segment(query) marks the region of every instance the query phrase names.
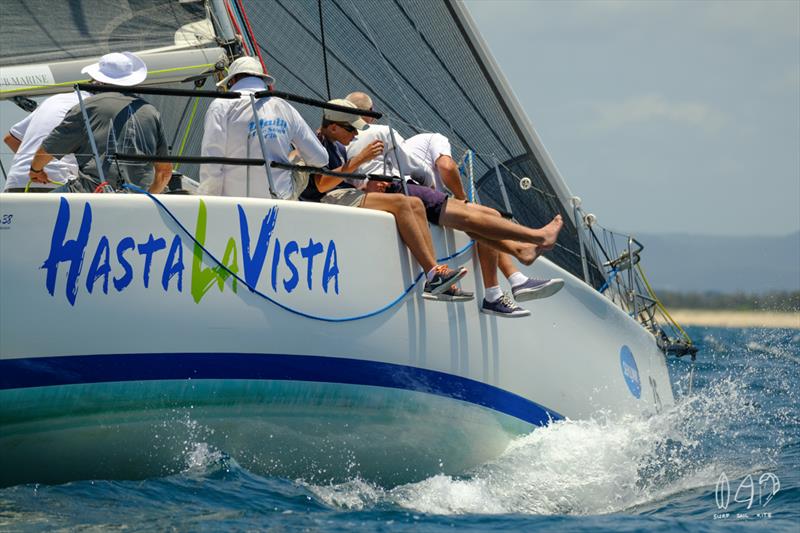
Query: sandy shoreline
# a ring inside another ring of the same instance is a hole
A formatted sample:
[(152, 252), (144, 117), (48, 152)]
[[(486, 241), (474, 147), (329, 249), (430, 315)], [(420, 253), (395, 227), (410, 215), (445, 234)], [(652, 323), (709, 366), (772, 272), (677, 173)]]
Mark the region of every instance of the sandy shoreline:
[(697, 326), (785, 328), (800, 329), (800, 313), (796, 312), (739, 311), (721, 310), (678, 309), (669, 311), (671, 315), (679, 324)]

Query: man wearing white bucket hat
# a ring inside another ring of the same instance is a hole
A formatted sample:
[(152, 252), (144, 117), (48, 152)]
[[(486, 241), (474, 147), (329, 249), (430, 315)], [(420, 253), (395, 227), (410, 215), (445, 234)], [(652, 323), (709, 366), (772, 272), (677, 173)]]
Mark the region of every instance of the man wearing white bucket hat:
[[(314, 132), (295, 109), (285, 100), (275, 97), (257, 99), (258, 127), (253, 116), (250, 94), (264, 90), (275, 81), (265, 73), (260, 62), (252, 57), (242, 57), (232, 62), (228, 69), (228, 74), (216, 85), (224, 86), (243, 95), (238, 99), (216, 99), (210, 104), (206, 114), (201, 152), (203, 156), (238, 158), (263, 158), (257, 127), (261, 130), (266, 146), (267, 156), (272, 161), (289, 163), (292, 147), (297, 149), (305, 164), (313, 166), (322, 166), (328, 162), (327, 152), (317, 138)], [(199, 194), (270, 198), (266, 169), (262, 166), (258, 167), (212, 164), (205, 164), (201, 166)], [(295, 198), (300, 192), (293, 184), (291, 171), (272, 168), (272, 176), (276, 192), (281, 199)]]
[[(73, 107), (43, 142), (32, 161), (29, 175), (34, 182), (46, 183), (48, 178), (43, 168), (54, 156), (62, 157), (66, 154), (75, 154), (80, 172), (80, 177), (63, 188), (56, 189), (57, 192), (78, 191), (91, 192), (107, 184), (117, 191), (126, 183), (160, 193), (172, 175), (171, 163), (147, 163), (120, 161), (107, 156), (118, 153), (165, 156), (168, 150), (158, 111), (143, 99), (126, 92), (103, 92), (85, 100), (85, 107), (92, 133), (97, 146), (106, 183), (101, 183), (99, 170), (95, 161), (90, 140), (85, 131), (83, 114), (79, 106)], [(105, 54), (99, 61), (82, 69), (82, 73), (89, 74), (94, 84), (130, 87), (143, 83), (147, 76), (147, 68), (143, 60), (129, 52)]]

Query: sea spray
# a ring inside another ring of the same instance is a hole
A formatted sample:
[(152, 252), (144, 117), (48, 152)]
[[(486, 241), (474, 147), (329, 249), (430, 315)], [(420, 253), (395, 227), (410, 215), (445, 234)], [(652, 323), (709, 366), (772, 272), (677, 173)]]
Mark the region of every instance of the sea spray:
[[(327, 504), (348, 509), (368, 509), (376, 505), (396, 505), (414, 512), (446, 515), (526, 513), (540, 515), (566, 514), (587, 515), (621, 512), (656, 504), (680, 493), (699, 491), (712, 495), (721, 472), (733, 479), (775, 468), (781, 448), (787, 443), (787, 432), (796, 431), (797, 409), (797, 368), (762, 376), (764, 361), (797, 350), (796, 342), (766, 331), (748, 331), (746, 339), (737, 339), (737, 348), (756, 341), (779, 347), (747, 355), (747, 360), (730, 359), (728, 344), (709, 338), (708, 362), (700, 361), (710, 379), (701, 379), (694, 395), (679, 397), (675, 406), (661, 414), (647, 418), (600, 413), (592, 419), (558, 421), (513, 441), (501, 457), (459, 477), (437, 476), (388, 490), (360, 480), (328, 485), (309, 485), (313, 493)], [(763, 398), (775, 398), (783, 407), (772, 409)], [(679, 361), (680, 371), (685, 375), (689, 361)]]

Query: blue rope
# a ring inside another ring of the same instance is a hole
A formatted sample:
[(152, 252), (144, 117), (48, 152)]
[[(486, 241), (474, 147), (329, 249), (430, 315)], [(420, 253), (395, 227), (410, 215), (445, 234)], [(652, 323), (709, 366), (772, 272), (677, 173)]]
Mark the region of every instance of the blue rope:
[[(147, 191), (130, 184), (124, 184), (123, 187), (130, 190), (147, 196), (170, 217), (189, 238), (211, 259), (231, 276), (255, 294), (284, 310), (302, 317), (325, 322), (346, 322), (364, 319), (377, 315), (391, 308), (404, 299), (424, 276), (424, 272), (420, 273), (408, 287), (396, 298), (382, 307), (374, 311), (360, 315), (338, 318), (318, 316), (299, 311), (277, 301), (248, 284), (245, 280), (231, 270), (219, 260), (197, 240), (194, 236), (160, 200)], [(470, 241), (458, 251), (446, 257), (436, 260), (440, 263), (449, 260), (465, 253), (473, 246), (474, 241)]]
[(599, 293), (603, 293), (610, 285), (613, 281), (618, 272), (618, 268), (614, 268), (610, 273), (609, 277), (599, 290)]

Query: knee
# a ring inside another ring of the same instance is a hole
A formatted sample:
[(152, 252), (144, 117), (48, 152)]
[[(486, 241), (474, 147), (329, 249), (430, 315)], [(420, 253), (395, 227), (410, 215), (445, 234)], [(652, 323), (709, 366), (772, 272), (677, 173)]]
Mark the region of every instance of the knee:
[(414, 197), (410, 196), (406, 196), (405, 199), (407, 204), (410, 209), (416, 212), (423, 212), (424, 214), (425, 209), (424, 205), (421, 199)]

